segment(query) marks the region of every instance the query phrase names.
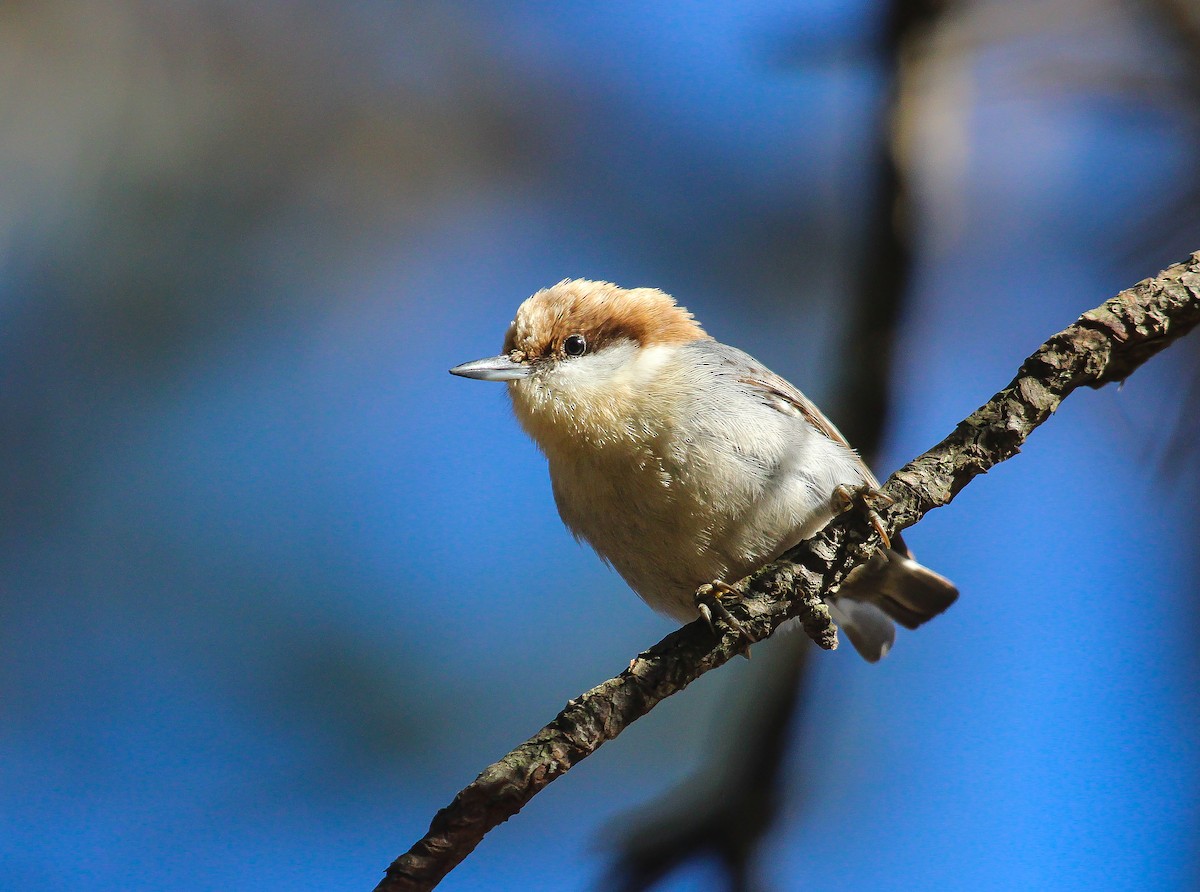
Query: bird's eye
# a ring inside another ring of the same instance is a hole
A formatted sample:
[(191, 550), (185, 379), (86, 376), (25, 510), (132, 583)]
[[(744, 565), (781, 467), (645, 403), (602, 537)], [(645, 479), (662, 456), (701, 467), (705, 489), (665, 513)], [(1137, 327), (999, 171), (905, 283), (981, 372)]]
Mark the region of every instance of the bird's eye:
[(581, 356), (586, 350), (586, 340), (581, 334), (572, 334), (565, 339), (563, 343), (563, 349), (568, 356)]

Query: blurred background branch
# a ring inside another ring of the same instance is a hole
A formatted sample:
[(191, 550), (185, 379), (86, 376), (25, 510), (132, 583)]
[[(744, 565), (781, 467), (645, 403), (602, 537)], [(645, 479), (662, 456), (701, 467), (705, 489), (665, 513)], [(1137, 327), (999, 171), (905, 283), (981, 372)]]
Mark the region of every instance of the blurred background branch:
[[(608, 831), (617, 852), (606, 886), (628, 892), (648, 889), (691, 861), (712, 859), (724, 869), (726, 886), (733, 892), (755, 889), (756, 856), (779, 811), (784, 794), (786, 756), (800, 716), (806, 662), (813, 650), (802, 636), (780, 636), (737, 687), (728, 689), (714, 720), (719, 724), (707, 757), (686, 783), (633, 816), (616, 820)], [(875, 462), (889, 416), (892, 349), (911, 273), (909, 211), (903, 174), (891, 135), (905, 126), (895, 117), (912, 106), (902, 102), (904, 57), (921, 55), (913, 44), (924, 36), (943, 3), (897, 0), (879, 6), (885, 22), (876, 53), (880, 69), (881, 114), (865, 163), (876, 171), (861, 237), (861, 255), (852, 266), (858, 277), (847, 277), (849, 317), (837, 357), (832, 415), (839, 428), (869, 462)], [(792, 788), (793, 809), (802, 807), (803, 791)]]

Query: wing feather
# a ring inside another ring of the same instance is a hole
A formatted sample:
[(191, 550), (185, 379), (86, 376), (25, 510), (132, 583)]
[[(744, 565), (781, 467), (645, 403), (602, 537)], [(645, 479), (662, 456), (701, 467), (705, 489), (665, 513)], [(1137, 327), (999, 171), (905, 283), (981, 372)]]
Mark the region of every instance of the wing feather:
[(878, 481), (837, 427), (798, 389), (784, 378), (757, 364), (749, 373), (740, 377), (739, 381), (768, 397), (768, 404), (780, 411), (792, 411), (796, 413), (827, 438), (853, 452), (866, 482), (873, 488), (878, 488)]

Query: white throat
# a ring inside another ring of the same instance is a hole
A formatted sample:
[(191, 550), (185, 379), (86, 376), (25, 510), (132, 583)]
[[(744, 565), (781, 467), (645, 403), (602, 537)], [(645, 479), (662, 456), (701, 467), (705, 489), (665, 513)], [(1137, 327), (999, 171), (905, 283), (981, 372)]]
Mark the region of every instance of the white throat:
[(659, 385), (664, 367), (678, 348), (676, 344), (642, 347), (631, 341), (623, 340), (611, 344), (592, 354), (561, 360), (525, 379), (508, 383), (509, 391), (517, 417), (528, 433), (548, 455), (563, 449), (579, 448), (585, 444), (606, 449), (621, 442), (633, 445), (655, 435), (650, 420), (661, 412), (646, 412), (648, 402), (660, 404), (664, 396)]

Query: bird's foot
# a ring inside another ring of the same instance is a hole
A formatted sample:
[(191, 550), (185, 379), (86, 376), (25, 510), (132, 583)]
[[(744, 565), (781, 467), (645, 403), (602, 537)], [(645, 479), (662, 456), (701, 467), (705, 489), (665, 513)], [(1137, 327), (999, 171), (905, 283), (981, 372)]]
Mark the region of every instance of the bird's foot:
[(865, 484), (852, 487), (839, 485), (832, 491), (831, 504), (836, 514), (841, 514), (853, 509), (859, 511), (867, 520), (878, 535), (885, 548), (891, 548), (891, 539), (877, 511), (894, 503), (893, 499), (881, 491), (871, 486)]
[(721, 580), (715, 580), (699, 587), (695, 595), (695, 603), (698, 611), (716, 636), (721, 634), (716, 625), (714, 613), (718, 615), (723, 623), (738, 635), (743, 642), (740, 653), (748, 659), (750, 658), (750, 647), (757, 641), (732, 615), (720, 599), (722, 595), (731, 596), (736, 599), (742, 597), (736, 590)]

